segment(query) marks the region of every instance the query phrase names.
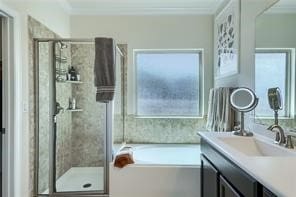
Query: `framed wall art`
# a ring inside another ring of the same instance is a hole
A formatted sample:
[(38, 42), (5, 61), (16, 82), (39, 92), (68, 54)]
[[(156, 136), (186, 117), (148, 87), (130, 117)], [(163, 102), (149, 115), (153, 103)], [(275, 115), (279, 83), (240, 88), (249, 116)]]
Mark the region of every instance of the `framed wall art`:
[(240, 73), (239, 72), (239, 49), (240, 27), (240, 0), (231, 0), (220, 13), (216, 16), (215, 21), (215, 29), (214, 27), (215, 35), (214, 33), (215, 39), (215, 46), (214, 44), (215, 50), (215, 56), (216, 78), (220, 78)]

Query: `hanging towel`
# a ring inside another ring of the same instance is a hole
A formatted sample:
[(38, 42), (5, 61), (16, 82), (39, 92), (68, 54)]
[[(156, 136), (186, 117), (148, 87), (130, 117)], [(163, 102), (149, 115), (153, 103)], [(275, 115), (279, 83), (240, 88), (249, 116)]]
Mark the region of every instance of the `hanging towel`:
[(227, 87), (221, 87), (219, 88), (211, 89), (209, 96), (208, 111), (207, 124), (206, 126), (207, 130), (212, 131), (229, 131), (233, 130), (234, 122), (234, 112), (230, 105), (230, 99), (231, 88)]
[(233, 130), (234, 124), (234, 112), (230, 104), (230, 99), (231, 89), (229, 88), (224, 88), (221, 88), (222, 100), (222, 108), (220, 118), (219, 126), (218, 131), (229, 131)]
[(207, 119), (206, 128), (207, 130), (211, 130), (213, 126), (214, 118), (214, 111), (213, 113), (214, 107), (214, 88), (211, 88), (210, 90), (208, 104), (208, 110)]
[(108, 103), (108, 102), (113, 100), (114, 96), (115, 86), (115, 47), (114, 40), (111, 38), (95, 38), (95, 54), (94, 77), (94, 83), (97, 88), (96, 97), (96, 101), (99, 102)]

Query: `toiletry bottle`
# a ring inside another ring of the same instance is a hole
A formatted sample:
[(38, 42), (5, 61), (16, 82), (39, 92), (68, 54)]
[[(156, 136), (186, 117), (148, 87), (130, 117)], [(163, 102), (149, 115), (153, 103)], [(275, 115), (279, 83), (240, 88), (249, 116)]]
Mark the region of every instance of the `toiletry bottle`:
[(76, 99), (74, 98), (72, 98), (72, 109), (76, 109)]
[(79, 81), (80, 81), (80, 75), (78, 71), (76, 73), (76, 80)]
[(67, 76), (67, 80), (70, 81), (71, 79), (71, 73), (70, 75), (71, 66), (69, 64), (68, 69)]
[(72, 98), (69, 98), (69, 105), (68, 109), (71, 109), (69, 110), (73, 109), (72, 100)]
[(76, 81), (77, 80), (76, 71), (74, 67), (72, 66), (69, 72), (71, 76), (71, 80), (70, 78), (71, 81)]

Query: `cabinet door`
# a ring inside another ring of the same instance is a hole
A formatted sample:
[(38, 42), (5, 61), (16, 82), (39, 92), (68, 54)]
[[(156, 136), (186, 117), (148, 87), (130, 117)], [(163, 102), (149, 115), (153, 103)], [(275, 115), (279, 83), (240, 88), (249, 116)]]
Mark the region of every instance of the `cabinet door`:
[(233, 187), (220, 175), (219, 181), (220, 183), (220, 187), (219, 189), (220, 193), (219, 197), (239, 197), (242, 195), (239, 195)]
[(212, 164), (203, 156), (201, 156), (201, 197), (218, 197), (218, 172)]
[(276, 195), (275, 195), (271, 192), (265, 188), (263, 188), (263, 197), (276, 197)]

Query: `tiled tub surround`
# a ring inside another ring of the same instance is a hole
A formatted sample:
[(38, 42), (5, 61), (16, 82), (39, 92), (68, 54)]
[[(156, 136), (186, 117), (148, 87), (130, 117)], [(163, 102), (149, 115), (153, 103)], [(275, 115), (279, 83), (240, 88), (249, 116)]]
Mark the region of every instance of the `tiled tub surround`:
[[(279, 125), (284, 128), (285, 131), (288, 131), (294, 129), (295, 131), (296, 127), (296, 118), (292, 119), (279, 119)], [(267, 126), (266, 127), (266, 128), (269, 127), (269, 126), (274, 124), (274, 119), (264, 119), (256, 118), (255, 121), (255, 123), (263, 125)]]
[[(138, 118), (134, 115), (126, 114), (127, 104), (127, 91), (131, 91), (127, 87), (126, 83), (128, 70), (130, 68), (127, 64), (127, 60), (125, 55), (125, 61), (121, 68), (117, 64), (117, 73), (116, 82), (117, 90), (115, 95), (114, 118), (114, 123), (113, 138), (115, 143), (120, 143), (124, 140), (129, 143), (199, 143), (199, 139), (195, 135), (198, 130), (205, 130), (206, 119), (190, 118), (191, 119), (182, 118)], [(91, 144), (97, 144), (95, 133), (95, 128), (100, 128), (100, 121), (98, 115), (99, 111), (96, 111), (94, 106), (99, 105), (95, 101), (93, 96), (95, 92), (95, 88), (93, 86), (93, 72), (94, 50), (94, 45), (88, 44), (71, 44), (72, 64), (78, 71), (84, 84), (73, 86), (73, 97), (75, 97), (77, 101), (77, 106), (83, 108), (84, 112), (73, 113), (73, 136), (72, 145), (73, 149), (72, 151), (76, 153), (82, 153), (91, 147), (96, 147), (91, 145), (83, 145), (82, 141), (85, 141), (84, 134), (81, 129), (87, 128), (88, 136), (92, 136)], [(124, 100), (126, 102), (122, 106), (121, 88), (124, 88)], [(98, 154), (99, 148), (94, 151), (90, 151), (89, 156)], [(124, 52), (126, 52), (127, 45), (120, 45)], [(79, 162), (74, 160), (74, 164), (79, 166)], [(125, 131), (123, 134), (123, 120), (125, 126)], [(82, 162), (82, 163), (88, 161), (88, 160), (84, 158)], [(125, 111), (125, 117), (123, 118), (123, 114)], [(81, 120), (86, 122), (81, 124)], [(120, 62), (118, 58), (116, 62)], [(102, 133), (97, 136), (98, 138)]]
[[(199, 130), (205, 130), (206, 120), (205, 118), (137, 118), (135, 115), (127, 113), (128, 106), (127, 101), (129, 92), (133, 89), (127, 86), (127, 79), (134, 77), (128, 75), (128, 70), (133, 68), (133, 65), (128, 65), (127, 45), (124, 44), (119, 46), (125, 53), (124, 63), (123, 63), (121, 71), (121, 86), (123, 90), (124, 103), (121, 105), (122, 113), (115, 113), (115, 121), (113, 133), (113, 139), (115, 143), (120, 143), (124, 141), (128, 143), (195, 143), (199, 143), (199, 138), (196, 137), (196, 132)], [(124, 125), (124, 134), (123, 131), (121, 121), (120, 121), (123, 117)]]
[[(138, 118), (133, 115), (127, 115), (125, 118), (125, 129), (124, 140), (128, 143), (190, 143), (199, 143), (199, 139), (196, 135), (197, 131), (205, 130), (206, 121), (205, 119), (185, 118), (149, 118)], [(123, 135), (122, 130), (115, 129), (113, 134), (115, 143), (119, 143), (123, 141)]]

